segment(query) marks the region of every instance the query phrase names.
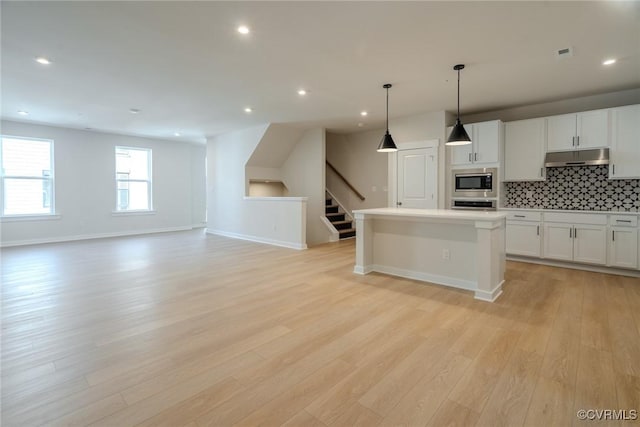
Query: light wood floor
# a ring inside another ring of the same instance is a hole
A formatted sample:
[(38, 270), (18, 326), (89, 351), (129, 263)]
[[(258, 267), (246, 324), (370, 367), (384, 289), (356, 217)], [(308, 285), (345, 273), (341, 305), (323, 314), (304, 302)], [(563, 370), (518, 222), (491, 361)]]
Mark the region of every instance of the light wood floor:
[(2, 420), (3, 426), (64, 425), (229, 426), (233, 425), (340, 426), (411, 425), (541, 426), (600, 425), (593, 421), (579, 422), (577, 409), (640, 409), (640, 281), (632, 278), (510, 262), (503, 296), (494, 304), (474, 300), (471, 293), (377, 274), (353, 275), (354, 241), (348, 241), (297, 251), (212, 236), (196, 231), (5, 249), (2, 253)]

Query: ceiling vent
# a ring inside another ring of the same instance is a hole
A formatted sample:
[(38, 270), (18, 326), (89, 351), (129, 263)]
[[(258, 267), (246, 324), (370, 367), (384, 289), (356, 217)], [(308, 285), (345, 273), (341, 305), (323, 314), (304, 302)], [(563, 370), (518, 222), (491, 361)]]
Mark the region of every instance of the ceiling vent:
[(559, 49), (555, 52), (556, 58), (556, 59), (560, 60), (561, 59), (565, 59), (573, 56), (574, 52), (573, 47), (567, 47), (565, 48)]

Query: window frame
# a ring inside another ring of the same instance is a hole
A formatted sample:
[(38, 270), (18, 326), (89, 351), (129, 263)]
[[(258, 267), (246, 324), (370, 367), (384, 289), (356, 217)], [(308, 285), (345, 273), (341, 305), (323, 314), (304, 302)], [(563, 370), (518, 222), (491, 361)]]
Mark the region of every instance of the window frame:
[[(55, 140), (48, 138), (27, 137), (18, 135), (0, 134), (0, 190), (2, 193), (2, 197), (0, 197), (0, 218), (5, 219), (28, 219), (51, 218), (55, 218), (59, 217), (56, 211), (55, 198), (55, 163), (54, 150)], [(6, 175), (4, 172), (4, 163), (2, 146), (2, 142), (5, 138), (10, 139), (17, 139), (31, 141), (49, 142), (50, 163), (49, 176), (44, 177), (13, 175)], [(11, 214), (5, 214), (6, 197), (5, 184), (5, 179), (36, 180), (41, 180), (44, 188), (44, 182), (49, 182), (50, 194), (50, 204), (48, 213), (37, 212), (33, 213)]]
[[(152, 154), (153, 150), (150, 148), (126, 146), (118, 145), (114, 147), (114, 166), (115, 188), (115, 208), (113, 212), (115, 214), (121, 214), (150, 213), (154, 213), (153, 202), (153, 197), (152, 184), (153, 186)], [(148, 153), (147, 158), (147, 165), (148, 175), (146, 180), (142, 179), (122, 179), (118, 178), (119, 173), (117, 169), (117, 153), (118, 149), (127, 150), (145, 151)], [(147, 191), (148, 205), (147, 209), (120, 209), (118, 201), (118, 193), (122, 189), (118, 187), (120, 183), (128, 184), (134, 182), (143, 182), (147, 183)]]

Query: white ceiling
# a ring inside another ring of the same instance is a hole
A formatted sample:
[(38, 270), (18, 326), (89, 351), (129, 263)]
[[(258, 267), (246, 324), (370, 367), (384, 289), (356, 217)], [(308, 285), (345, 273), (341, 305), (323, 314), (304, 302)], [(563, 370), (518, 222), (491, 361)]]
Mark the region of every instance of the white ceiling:
[[(202, 141), (207, 136), (268, 122), (324, 127), (341, 133), (381, 127), (384, 120), (385, 94), (381, 84), (390, 82), (390, 116), (395, 117), (456, 108), (456, 74), (451, 67), (457, 63), (466, 63), (461, 79), (462, 113), (470, 113), (640, 87), (640, 1), (568, 2), (215, 2), (5, 2), (1, 3), (1, 60), (2, 118), (187, 141)], [(555, 59), (555, 50), (572, 46), (576, 55), (564, 60)], [(33, 60), (40, 55), (53, 59), (53, 65), (43, 66)], [(235, 30), (242, 23), (253, 31), (244, 37)], [(609, 68), (600, 64), (608, 56), (619, 60)], [(295, 93), (300, 87), (311, 92), (303, 98)], [(141, 114), (131, 115), (129, 108), (140, 108)], [(242, 111), (247, 105), (255, 110), (250, 115)], [(29, 117), (19, 116), (17, 110), (29, 111)], [(368, 117), (359, 117), (360, 110), (370, 111)]]

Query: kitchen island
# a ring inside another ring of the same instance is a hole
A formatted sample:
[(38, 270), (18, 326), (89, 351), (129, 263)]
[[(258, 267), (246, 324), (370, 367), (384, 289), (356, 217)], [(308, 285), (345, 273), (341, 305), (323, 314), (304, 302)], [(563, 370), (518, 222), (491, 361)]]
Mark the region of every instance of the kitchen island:
[(356, 264), (353, 272), (360, 274), (377, 272), (475, 291), (475, 299), (493, 302), (500, 296), (504, 280), (505, 260), (505, 213), (497, 212), (392, 208), (378, 208), (353, 211), (356, 224)]

